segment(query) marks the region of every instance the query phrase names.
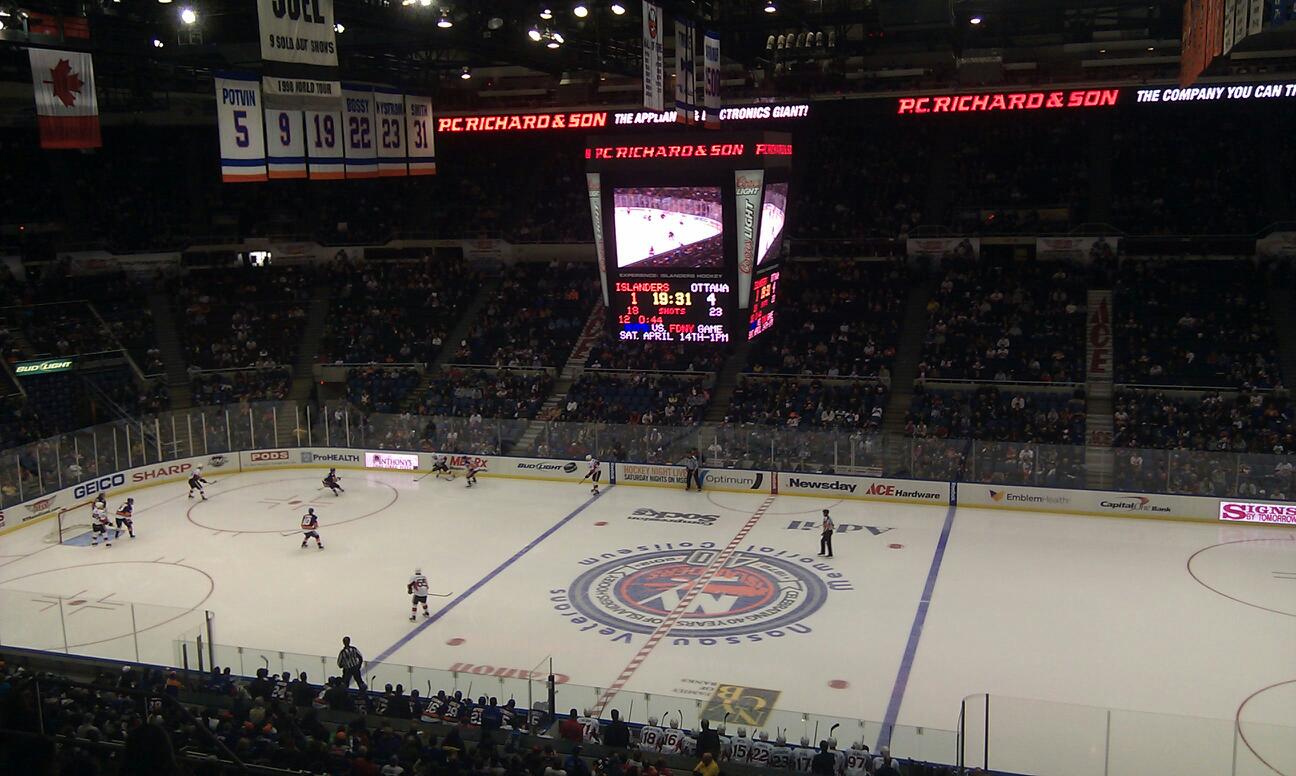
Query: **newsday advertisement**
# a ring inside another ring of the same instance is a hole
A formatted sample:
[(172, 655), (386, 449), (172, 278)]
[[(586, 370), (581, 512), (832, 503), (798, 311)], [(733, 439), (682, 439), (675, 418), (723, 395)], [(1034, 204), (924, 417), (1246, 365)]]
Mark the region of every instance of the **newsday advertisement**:
[(1290, 504), (1271, 504), (1248, 502), (1238, 502), (1222, 501), (1219, 506), (1219, 520), (1226, 522), (1244, 522), (1283, 525), (1296, 525), (1296, 505)]

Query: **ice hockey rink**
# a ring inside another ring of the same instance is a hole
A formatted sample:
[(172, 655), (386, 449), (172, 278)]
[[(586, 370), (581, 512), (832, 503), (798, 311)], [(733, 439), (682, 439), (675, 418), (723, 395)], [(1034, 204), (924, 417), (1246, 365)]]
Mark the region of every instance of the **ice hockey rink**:
[[(1166, 774), (1215, 773), (1215, 746), (1244, 773), (1296, 774), (1296, 742), (1273, 728), (1296, 720), (1296, 531), (885, 503), (616, 485), (593, 498), (587, 485), (485, 477), (476, 488), (407, 471), (342, 471), (345, 494), (335, 497), (320, 486), (321, 470), (287, 468), (214, 476), (206, 501), (188, 499), (183, 481), (134, 490), (137, 539), (120, 538), (110, 547), (47, 543), (50, 520), (0, 536), (0, 642), (132, 659), (140, 638), (123, 635), (123, 603), (133, 604), (134, 630), (151, 633), (141, 660), (170, 661), (170, 644), (198, 627), (196, 614), (211, 610), (217, 664), (323, 672), (320, 658), (287, 659), (280, 652), (332, 658), (348, 634), (368, 659), (366, 674), (426, 691), (432, 676), (473, 693), (523, 697), (530, 670), (552, 666), (561, 680), (558, 707), (618, 708), (636, 722), (681, 713), (688, 722), (719, 695), (742, 697), (764, 729), (823, 738), (835, 718), (839, 741), (877, 744), (883, 720), (899, 726), (889, 740), (898, 754), (937, 758), (951, 747), (966, 696), (1023, 699), (991, 708), (1000, 735), (1029, 734), (1045, 719), (1074, 752), (1051, 750), (1049, 757), (1114, 758), (1088, 735), (1114, 724), (1134, 736), (1174, 726), (1172, 715), (1206, 718), (1199, 750), (1163, 753)], [(411, 623), (406, 581), (416, 566), (432, 580), (431, 617)], [(298, 517), (311, 505), (319, 512), (324, 549), (302, 548)], [(837, 523), (834, 559), (818, 558), (818, 515), (827, 507)], [(1142, 718), (1112, 721), (1107, 708)], [(408, 666), (455, 672), (415, 674)]]
[(721, 222), (699, 216), (646, 208), (617, 207), (615, 211), (617, 238), (617, 257), (618, 267), (627, 267), (657, 255), (705, 240), (722, 233)]

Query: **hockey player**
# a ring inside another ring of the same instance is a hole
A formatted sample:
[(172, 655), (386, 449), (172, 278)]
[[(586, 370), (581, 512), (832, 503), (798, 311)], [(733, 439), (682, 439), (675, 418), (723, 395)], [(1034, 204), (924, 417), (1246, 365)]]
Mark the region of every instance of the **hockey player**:
[(431, 470), (435, 475), (437, 479), (441, 479), (444, 474), (448, 480), (452, 480), (456, 477), (450, 469), (447, 456), (443, 454), (439, 454), (434, 458), (433, 465)]
[(747, 731), (745, 727), (740, 727), (737, 733), (737, 737), (733, 740), (729, 757), (731, 761), (737, 764), (746, 764), (749, 760), (751, 752), (751, 741), (747, 736)]
[(872, 758), (868, 746), (860, 741), (852, 744), (850, 751), (846, 752), (845, 771), (846, 776), (862, 776), (867, 773), (868, 766)]
[(767, 732), (761, 731), (759, 735), (759, 739), (753, 741), (751, 752), (749, 759), (750, 764), (759, 767), (766, 767), (769, 763), (770, 757), (774, 747), (769, 742), (769, 737)]
[(420, 717), (421, 721), (428, 723), (441, 721), (440, 720), (448, 700), (446, 697), (444, 690), (440, 690), (436, 695), (430, 698)]
[(418, 607), (421, 603), (423, 610), (423, 616), (426, 618), (430, 616), (427, 604), (427, 599), (429, 588), (428, 580), (420, 568), (416, 568), (407, 584), (408, 593), (412, 595), (411, 614), (409, 618), (411, 622), (415, 621)]
[(788, 746), (784, 735), (780, 734), (776, 738), (776, 743), (771, 753), (769, 762), (770, 768), (781, 770), (789, 770), (793, 768), (794, 758), (792, 747)]
[(336, 497), (341, 493), (346, 491), (340, 485), (340, 479), (337, 474), (335, 468), (331, 468), (322, 482), (324, 486), (330, 489)]
[(694, 757), (697, 753), (697, 738), (693, 735), (692, 731), (686, 731), (680, 745), (679, 754), (689, 757)]
[(667, 727), (663, 732), (661, 746), (661, 752), (664, 754), (672, 754), (679, 753), (683, 744), (684, 734), (679, 728), (679, 723), (675, 720), (670, 720)]
[(476, 477), (477, 473), (486, 469), (485, 463), (477, 460), (470, 460), (466, 467), (466, 477), (467, 487), (470, 488), (477, 483)]
[(799, 773), (810, 773), (813, 759), (816, 753), (811, 744), (809, 737), (803, 735), (800, 740), (800, 745), (793, 753), (794, 770)]
[(115, 533), (114, 538), (119, 538), (124, 524), (131, 539), (135, 538), (133, 531), (133, 514), (134, 502), (133, 498), (128, 498), (124, 504), (120, 505), (116, 513), (115, 524)]
[(290, 672), (285, 671), (279, 676), (275, 678), (270, 694), (271, 699), (286, 702), (289, 696), (289, 689), (292, 678)]
[(846, 753), (838, 749), (838, 743), (836, 739), (830, 737), (827, 741), (830, 753), (834, 756), (835, 763), (834, 768), (834, 773), (840, 776), (845, 773), (846, 757)]
[(640, 751), (645, 754), (655, 754), (660, 752), (663, 734), (663, 730), (658, 725), (658, 719), (655, 717), (649, 717), (648, 724), (640, 729), (639, 747)]
[(301, 526), (303, 533), (302, 548), (306, 548), (309, 539), (314, 538), (317, 544), (318, 549), (323, 550), (322, 541), (318, 532), (319, 522), (313, 508), (308, 508), (308, 512), (301, 517)]
[(107, 512), (106, 506), (101, 506), (97, 503), (92, 508), (92, 520), (91, 524), (93, 535), (92, 545), (97, 547), (102, 536), (107, 547), (111, 547), (111, 540), (107, 536), (107, 532), (110, 522)]
[(202, 500), (206, 500), (206, 498), (203, 486), (208, 483), (202, 476), (202, 472), (201, 468), (195, 469), (188, 482), (190, 489), (188, 496), (189, 500), (193, 498), (196, 492), (201, 496)]
[(601, 461), (595, 458), (591, 455), (587, 454), (586, 459), (588, 463), (588, 469), (586, 475), (582, 478), (582, 482), (586, 479), (590, 479), (592, 486), (591, 493), (595, 495), (599, 495), (599, 485), (601, 477)]
[(577, 718), (578, 724), (582, 727), (583, 733), (582, 738), (583, 742), (587, 744), (601, 742), (601, 737), (599, 720), (592, 715), (592, 710), (586, 707), (583, 714)]
[(443, 721), (453, 724), (457, 724), (465, 708), (465, 704), (461, 691), (455, 691), (452, 697), (449, 698), (445, 704), (441, 714)]

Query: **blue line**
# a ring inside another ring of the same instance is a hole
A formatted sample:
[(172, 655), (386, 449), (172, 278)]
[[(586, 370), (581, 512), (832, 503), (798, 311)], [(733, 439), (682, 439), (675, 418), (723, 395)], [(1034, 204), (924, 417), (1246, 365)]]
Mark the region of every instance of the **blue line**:
[(949, 539), (957, 506), (956, 491), (951, 490), (952, 497), (928, 572), (919, 605), (912, 624), (905, 649), (885, 714), (884, 720), (875, 751), (883, 746), (889, 746), (892, 734), (900, 709), (924, 625), (936, 581)]
[[(368, 670), (381, 663), (481, 588), (569, 522), (596, 501), (600, 496), (596, 494), (572, 511), (490, 572), (434, 614), (367, 663)], [(605, 493), (614, 486), (610, 485), (603, 492)]]

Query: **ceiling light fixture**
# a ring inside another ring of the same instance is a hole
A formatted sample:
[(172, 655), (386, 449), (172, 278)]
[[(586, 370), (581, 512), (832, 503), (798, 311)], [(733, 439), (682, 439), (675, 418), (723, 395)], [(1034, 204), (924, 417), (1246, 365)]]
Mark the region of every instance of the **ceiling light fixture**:
[(624, 15), (626, 12), (626, 7), (622, 4), (618, 2), (613, 2), (610, 7), (610, 9), (614, 15)]
[(542, 38), (540, 31), (537, 28), (533, 27), (529, 29), (527, 34), (530, 39), (534, 42), (540, 42)]
[(546, 7), (541, 10), (540, 14), (540, 18), (544, 20), (550, 20), (554, 17), (551, 8)]
[(589, 14), (589, 9), (583, 2), (579, 2), (574, 5), (572, 12), (577, 18), (586, 18)]
[(186, 25), (192, 25), (196, 23), (198, 17), (195, 11), (192, 8), (186, 7), (180, 11), (180, 20)]
[(777, 9), (773, 1), (774, 0), (768, 0), (764, 8), (764, 12), (768, 14), (772, 14), (777, 12)]
[(983, 17), (979, 15), (975, 15), (969, 18), (969, 23), (974, 26), (979, 25), (983, 22)]
[(154, 38), (152, 41), (152, 46), (159, 49), (164, 47), (164, 43), (160, 39)]
[(344, 33), (346, 29), (342, 23), (336, 22), (334, 26), (335, 33), (340, 34)]
[(447, 16), (443, 14), (438, 18), (437, 27), (443, 29), (448, 29), (453, 27), (453, 21)]
[(459, 77), (464, 80), (468, 80), (472, 77), (470, 69), (468, 66), (463, 66), (461, 69), (460, 75)]

